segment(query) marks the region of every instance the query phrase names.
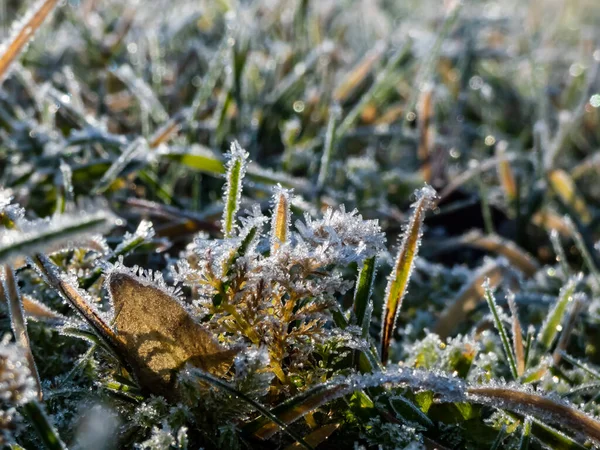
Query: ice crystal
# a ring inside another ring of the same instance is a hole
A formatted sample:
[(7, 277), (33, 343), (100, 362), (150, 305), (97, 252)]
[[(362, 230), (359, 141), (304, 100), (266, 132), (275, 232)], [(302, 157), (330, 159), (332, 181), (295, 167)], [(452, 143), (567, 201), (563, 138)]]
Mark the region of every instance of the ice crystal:
[(296, 221), (296, 227), (303, 240), (324, 253), (335, 254), (332, 260), (339, 264), (349, 264), (350, 262), (361, 261), (378, 253), (385, 247), (385, 239), (377, 220), (364, 220), (357, 210), (347, 213), (343, 205), (337, 210), (329, 208), (322, 219), (314, 220), (306, 213), (304, 222)]

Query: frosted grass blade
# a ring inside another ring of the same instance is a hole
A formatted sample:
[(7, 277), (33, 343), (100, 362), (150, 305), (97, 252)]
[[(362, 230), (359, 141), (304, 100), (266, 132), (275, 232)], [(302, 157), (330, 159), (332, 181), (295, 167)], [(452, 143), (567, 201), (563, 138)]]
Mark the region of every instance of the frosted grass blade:
[(100, 194), (107, 190), (119, 175), (131, 161), (145, 153), (147, 149), (147, 144), (145, 138), (138, 138), (127, 146), (114, 162), (111, 165), (94, 187), (91, 192), (94, 194)]
[(513, 353), (504, 324), (500, 316), (496, 302), (489, 284), (489, 280), (485, 280), (483, 288), (484, 288), (485, 296), (489, 308), (492, 314), (495, 326), (500, 336), (504, 352), (514, 379), (518, 379), (519, 374)]
[(353, 310), (356, 320), (356, 325), (362, 328), (363, 333), (363, 337), (367, 337), (371, 318), (370, 313), (372, 306), (371, 296), (375, 279), (377, 263), (376, 256), (365, 259), (358, 275), (358, 280), (356, 286), (353, 304)]
[(64, 276), (60, 274), (59, 269), (50, 259), (40, 253), (32, 257), (34, 269), (38, 270), (43, 279), (65, 299), (85, 320), (95, 331), (102, 340), (111, 349), (116, 349), (118, 357), (121, 353), (121, 341), (105, 319), (99, 312), (95, 310), (86, 294), (67, 280)]
[(227, 166), (226, 182), (224, 188), (225, 207), (223, 212), (222, 227), (222, 231), (225, 238), (231, 237), (235, 224), (235, 216), (239, 210), (242, 190), (242, 184), (246, 169), (249, 154), (235, 141), (231, 144)]
[(364, 56), (343, 78), (334, 91), (333, 98), (337, 103), (343, 104), (350, 94), (355, 91), (357, 87), (362, 83), (382, 57), (387, 49), (387, 44), (383, 41), (377, 41), (375, 44)]
[(16, 341), (25, 353), (29, 369), (36, 382), (38, 399), (42, 401), (43, 393), (39, 376), (31, 348), (27, 327), (27, 322), (23, 312), (21, 294), (15, 279), (15, 275), (13, 269), (8, 265), (3, 266), (2, 284), (0, 290), (0, 294), (4, 295), (9, 306), (9, 310), (12, 328)]
[(403, 237), (393, 270), (390, 276), (386, 290), (382, 332), (381, 337), (381, 359), (384, 364), (387, 362), (389, 347), (402, 301), (407, 292), (407, 288), (417, 255), (422, 233), (422, 226), (427, 210), (433, 207), (436, 194), (433, 188), (426, 186), (417, 192), (418, 199), (413, 206), (413, 213)]
[(21, 24), (12, 36), (0, 46), (0, 86), (6, 77), (9, 69), (13, 63), (19, 56), (25, 47), (35, 34), (40, 27), (59, 2), (59, 0), (42, 0), (35, 3), (29, 10), (25, 17), (21, 20)]
[(0, 230), (0, 262), (9, 262), (16, 266), (23, 263), (26, 256), (39, 252), (49, 252), (78, 245), (84, 239), (91, 235), (111, 229), (118, 219), (103, 203), (99, 202), (74, 212), (55, 216), (50, 219), (31, 221), (19, 221), (18, 225), (20, 229), (8, 229)]
[(56, 430), (45, 413), (41, 404), (34, 400), (24, 405), (22, 409), (24, 415), (35, 430), (46, 448), (49, 450), (67, 450), (67, 448), (60, 438)]
[(547, 423), (551, 423), (568, 428), (586, 438), (591, 438), (600, 443), (600, 422), (566, 403), (541, 395), (500, 386), (467, 387), (467, 400), (501, 409), (506, 409), (521, 414), (533, 416)]
[(280, 247), (281, 245), (286, 243), (288, 240), (289, 231), (291, 219), (290, 200), (291, 192), (278, 185), (275, 189), (273, 197), (273, 203), (274, 205), (271, 228), (271, 254), (275, 253)]
[(550, 348), (558, 333), (569, 304), (573, 299), (573, 295), (581, 277), (572, 277), (561, 290), (559, 294), (556, 302), (552, 309), (549, 313), (542, 325), (538, 336), (538, 340), (541, 346), (546, 350)]
[(511, 314), (512, 326), (512, 334), (513, 348), (517, 367), (517, 373), (519, 377), (522, 376), (525, 371), (526, 364), (525, 351), (525, 347), (523, 341), (523, 334), (521, 324), (519, 320), (517, 307), (514, 294), (510, 291), (507, 296), (508, 303)]

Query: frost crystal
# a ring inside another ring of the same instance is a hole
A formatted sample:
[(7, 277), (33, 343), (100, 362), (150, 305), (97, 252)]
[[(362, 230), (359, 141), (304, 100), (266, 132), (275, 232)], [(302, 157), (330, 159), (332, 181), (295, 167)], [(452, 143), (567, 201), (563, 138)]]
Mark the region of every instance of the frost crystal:
[(385, 237), (379, 225), (377, 220), (364, 220), (357, 210), (347, 213), (343, 205), (337, 210), (329, 208), (322, 219), (314, 220), (306, 213), (305, 218), (305, 223), (296, 220), (296, 228), (304, 241), (331, 254), (336, 253), (335, 258), (339, 264), (349, 264), (350, 262), (361, 261), (374, 255), (383, 250), (385, 246)]

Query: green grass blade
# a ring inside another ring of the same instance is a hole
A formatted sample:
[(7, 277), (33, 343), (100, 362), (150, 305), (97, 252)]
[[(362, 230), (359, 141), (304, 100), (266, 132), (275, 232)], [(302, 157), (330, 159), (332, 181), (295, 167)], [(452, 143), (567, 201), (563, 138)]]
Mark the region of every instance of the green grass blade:
[(353, 306), (353, 310), (356, 320), (356, 324), (362, 328), (363, 332), (363, 337), (367, 337), (371, 319), (370, 314), (365, 314), (370, 310), (369, 305), (371, 302), (371, 298), (376, 272), (377, 261), (375, 256), (374, 256), (365, 260), (358, 275), (358, 279), (355, 291)]
[(538, 340), (541, 346), (546, 350), (550, 348), (556, 337), (560, 329), (560, 326), (567, 311), (569, 305), (573, 298), (574, 293), (578, 283), (580, 281), (580, 277), (572, 277), (562, 289), (559, 294), (556, 302), (552, 309), (549, 313), (542, 325), (538, 336)]
[(518, 372), (517, 367), (513, 353), (504, 324), (500, 316), (498, 309), (498, 307), (488, 280), (484, 284), (485, 298), (492, 314), (495, 326), (500, 335), (505, 355), (509, 364), (510, 369), (514, 379), (518, 379)]
[(242, 184), (246, 169), (249, 154), (235, 141), (231, 145), (227, 166), (226, 183), (224, 188), (225, 196), (225, 205), (222, 222), (222, 230), (225, 238), (231, 237), (235, 223), (235, 216), (239, 210), (242, 190)]
[(22, 410), (24, 415), (35, 430), (46, 448), (49, 450), (66, 450), (67, 448), (60, 438), (40, 404), (36, 401), (32, 401), (23, 406)]
[(36, 382), (38, 400), (42, 400), (43, 394), (39, 375), (31, 349), (30, 341), (27, 329), (27, 322), (23, 310), (21, 294), (16, 281), (13, 269), (8, 264), (4, 266), (2, 283), (0, 286), (0, 294), (4, 295), (9, 306), (9, 311), (12, 328), (16, 341), (25, 353), (29, 369)]
[(433, 188), (427, 186), (418, 191), (418, 199), (414, 206), (413, 213), (406, 230), (397, 256), (395, 264), (386, 289), (384, 313), (382, 321), (383, 325), (381, 337), (381, 357), (383, 364), (387, 362), (389, 348), (401, 304), (406, 292), (420, 243), (422, 232), (422, 226), (427, 210), (433, 207), (436, 194)]

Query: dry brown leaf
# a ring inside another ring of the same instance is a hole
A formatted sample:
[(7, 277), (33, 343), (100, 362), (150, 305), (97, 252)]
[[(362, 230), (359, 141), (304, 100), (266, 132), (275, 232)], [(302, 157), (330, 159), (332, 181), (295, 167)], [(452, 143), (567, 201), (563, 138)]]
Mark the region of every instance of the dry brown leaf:
[(118, 339), (122, 342), (126, 357), (142, 387), (152, 391), (168, 395), (176, 380), (176, 373), (188, 363), (194, 366), (218, 376), (227, 372), (237, 351), (222, 346), (213, 339), (212, 334), (195, 321), (176, 298), (159, 288), (132, 275), (114, 271), (108, 277), (106, 282), (115, 310), (115, 326)]

